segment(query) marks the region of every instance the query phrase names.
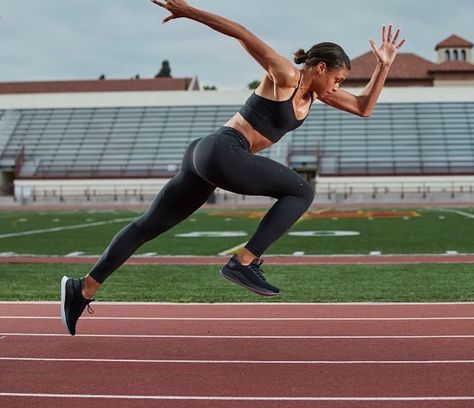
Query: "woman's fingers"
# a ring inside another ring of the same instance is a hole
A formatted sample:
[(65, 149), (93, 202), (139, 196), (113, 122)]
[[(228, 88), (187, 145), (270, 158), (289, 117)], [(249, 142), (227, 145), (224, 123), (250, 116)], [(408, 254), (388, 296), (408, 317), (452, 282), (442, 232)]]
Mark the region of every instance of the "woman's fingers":
[(369, 39), (369, 43), (371, 46), (371, 47), (376, 55), (380, 54), (379, 53), (379, 50), (376, 43), (373, 39)]
[(406, 40), (404, 38), (396, 47), (399, 49), (405, 44)]
[(397, 38), (398, 40), (398, 37), (400, 33), (400, 28), (398, 28), (392, 41), (392, 43), (394, 43), (395, 45)]
[[(169, 9), (168, 8), (167, 0), (163, 0), (166, 2), (164, 2), (157, 0), (151, 0), (152, 2), (153, 3), (161, 7)], [(175, 18), (176, 17), (172, 14), (162, 20), (162, 22), (163, 24)]]
[(173, 15), (171, 15), (162, 20), (162, 22), (163, 24), (175, 18)]
[(166, 4), (158, 0), (151, 0), (151, 2), (159, 6), (164, 8), (165, 6), (166, 8)]
[(389, 24), (387, 38), (387, 42), (391, 42), (392, 40), (392, 24)]

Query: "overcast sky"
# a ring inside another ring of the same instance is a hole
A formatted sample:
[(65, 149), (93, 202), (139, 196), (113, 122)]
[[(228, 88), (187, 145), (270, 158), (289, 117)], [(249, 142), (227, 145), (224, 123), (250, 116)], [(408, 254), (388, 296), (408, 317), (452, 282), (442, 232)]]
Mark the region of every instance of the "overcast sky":
[[(243, 90), (249, 82), (262, 77), (262, 71), (234, 39), (225, 37), (198, 23), (183, 19), (173, 20), (163, 26), (160, 21), (167, 15), (165, 10), (145, 0), (0, 0), (0, 81), (52, 80), (65, 79), (95, 79), (104, 74), (109, 78), (129, 78), (137, 73), (142, 77), (153, 77), (159, 70), (162, 59), (170, 60), (173, 77), (198, 75), (201, 85), (215, 85), (221, 90)], [(340, 44), (353, 59), (369, 50), (368, 38), (379, 40), (379, 25), (391, 22), (401, 27), (403, 36), (408, 40), (403, 52), (412, 52), (432, 61), (436, 59), (434, 45), (454, 33), (474, 43), (474, 0), (434, 1), (430, 0), (224, 0), (193, 0), (191, 4), (235, 20), (256, 34), (281, 54), (291, 57), (293, 52), (300, 47), (306, 49), (321, 41), (332, 41)]]

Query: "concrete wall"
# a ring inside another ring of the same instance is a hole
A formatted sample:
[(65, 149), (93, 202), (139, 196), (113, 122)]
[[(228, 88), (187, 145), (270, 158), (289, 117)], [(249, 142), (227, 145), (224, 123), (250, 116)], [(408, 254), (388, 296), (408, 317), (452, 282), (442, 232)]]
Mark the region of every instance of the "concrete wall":
[[(398, 177), (318, 177), (315, 182), (316, 194), (316, 202), (330, 204), (366, 202), (379, 203), (430, 202), (447, 202), (451, 201), (474, 202), (474, 176)], [(15, 200), (26, 205), (34, 202), (55, 203), (61, 202), (78, 203), (82, 202), (103, 203), (137, 203), (150, 201), (165, 185), (168, 179), (108, 179), (86, 180), (68, 180), (15, 180)], [(236, 204), (273, 202), (272, 199), (242, 196), (217, 189), (215, 199), (220, 203), (227, 202)]]
[[(181, 91), (167, 91), (165, 92), (122, 92), (80, 93), (0, 95), (0, 109), (58, 108), (101, 107), (136, 106), (189, 106), (218, 105), (239, 105), (243, 103), (252, 91), (197, 91), (193, 92)], [(474, 101), (474, 92), (472, 87), (445, 86), (438, 88), (434, 87), (384, 88), (378, 102), (453, 102)], [(357, 94), (362, 90), (359, 88), (346, 88), (352, 93)]]

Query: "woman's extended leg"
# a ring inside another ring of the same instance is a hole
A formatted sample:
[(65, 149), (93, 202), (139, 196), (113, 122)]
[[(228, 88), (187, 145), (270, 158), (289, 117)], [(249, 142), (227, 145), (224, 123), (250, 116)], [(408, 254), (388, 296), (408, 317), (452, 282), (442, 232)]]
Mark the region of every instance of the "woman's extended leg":
[(121, 230), (113, 239), (109, 246), (87, 276), (82, 279), (76, 279), (65, 276), (61, 281), (61, 315), (66, 328), (74, 336), (77, 321), (85, 308), (90, 302), (91, 298), (106, 278), (129, 258), (141, 245), (163, 233), (189, 216), (197, 209), (204, 204), (216, 187), (206, 181), (193, 172), (193, 150), (198, 141), (198, 139), (190, 144), (185, 153), (181, 169), (177, 175), (167, 183), (154, 200), (152, 204), (145, 214)]
[[(94, 267), (90, 271), (88, 275), (100, 284), (114, 271), (128, 259), (139, 247), (163, 233), (179, 223), (189, 216), (205, 203), (215, 188), (195, 174), (181, 170), (160, 192), (154, 200), (149, 209), (139, 218), (118, 232)], [(92, 294), (85, 290), (85, 295), (90, 298)]]

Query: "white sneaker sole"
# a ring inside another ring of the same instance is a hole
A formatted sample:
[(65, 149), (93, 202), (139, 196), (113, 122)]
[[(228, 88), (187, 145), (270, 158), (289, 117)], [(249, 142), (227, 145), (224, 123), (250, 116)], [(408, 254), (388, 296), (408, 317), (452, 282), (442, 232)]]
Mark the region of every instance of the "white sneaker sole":
[(256, 294), (269, 297), (276, 296), (280, 293), (274, 292), (263, 289), (257, 288), (254, 286), (246, 285), (241, 282), (233, 277), (226, 274), (221, 269), (220, 274), (221, 276), (226, 279), (233, 283), (238, 285)]
[(65, 303), (66, 291), (66, 284), (69, 278), (67, 276), (63, 276), (61, 280), (61, 318), (63, 322), (64, 326), (69, 334), (70, 334), (66, 319), (65, 307), (66, 307)]

